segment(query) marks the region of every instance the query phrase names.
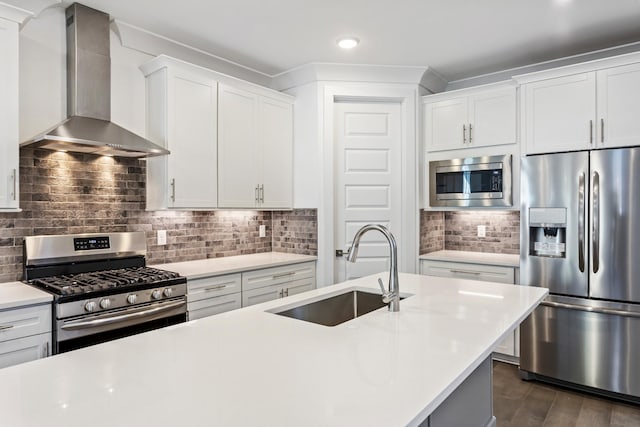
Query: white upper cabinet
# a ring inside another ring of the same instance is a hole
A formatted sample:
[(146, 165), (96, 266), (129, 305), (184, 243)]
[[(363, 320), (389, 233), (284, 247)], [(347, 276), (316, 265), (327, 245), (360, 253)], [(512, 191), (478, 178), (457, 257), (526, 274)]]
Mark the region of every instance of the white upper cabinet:
[(640, 113), (640, 63), (630, 64), (545, 79), (543, 73), (540, 80), (523, 84), (523, 136), (527, 154), (571, 151), (637, 145), (640, 140), (640, 121), (636, 119)]
[(426, 151), (437, 151), (508, 144), (513, 144), (517, 142), (516, 87), (511, 86), (501, 88), (465, 91), (459, 91), (449, 94), (445, 93), (423, 97), (424, 131), (425, 145)]
[(0, 210), (14, 210), (19, 208), (19, 172), (18, 97), (19, 62), (18, 57), (18, 23), (0, 18), (0, 160)]
[(155, 70), (146, 76), (147, 86), (147, 137), (170, 151), (168, 156), (155, 157), (147, 159), (147, 209), (204, 209), (217, 208), (217, 83), (212, 74), (187, 64), (170, 64)]
[(292, 158), (293, 136), (293, 102), (278, 100), (247, 90), (220, 84), (219, 101), (218, 179), (219, 185), (218, 206), (222, 208), (251, 208), (274, 209), (292, 207)]

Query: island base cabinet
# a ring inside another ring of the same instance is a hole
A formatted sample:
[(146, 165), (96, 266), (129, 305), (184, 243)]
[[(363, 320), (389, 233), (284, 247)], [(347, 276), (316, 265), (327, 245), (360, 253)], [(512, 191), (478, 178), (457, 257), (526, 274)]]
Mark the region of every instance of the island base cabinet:
[(492, 383), (492, 362), (490, 356), (454, 391), (421, 425), (421, 427), (496, 427), (496, 420), (493, 414)]
[(0, 369), (3, 368), (35, 360), (49, 356), (51, 347), (51, 333), (46, 333), (37, 335), (6, 341), (0, 343)]

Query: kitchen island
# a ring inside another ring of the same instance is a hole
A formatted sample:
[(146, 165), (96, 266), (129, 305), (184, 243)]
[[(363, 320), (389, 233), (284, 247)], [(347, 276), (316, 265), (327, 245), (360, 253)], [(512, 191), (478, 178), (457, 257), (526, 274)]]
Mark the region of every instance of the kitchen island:
[[(546, 289), (513, 286), (464, 280), (400, 274), (400, 290), (403, 298), (400, 312), (392, 313), (383, 308), (334, 327), (323, 326), (274, 314), (268, 311), (290, 307), (355, 288), (379, 292), (375, 275), (277, 300), (0, 370), (0, 425), (15, 427), (63, 426), (67, 427), (94, 426), (391, 426), (420, 425), (448, 401), (479, 367), (487, 365), (492, 349), (537, 306), (547, 293)], [(490, 380), (483, 393), (486, 398), (491, 395)]]

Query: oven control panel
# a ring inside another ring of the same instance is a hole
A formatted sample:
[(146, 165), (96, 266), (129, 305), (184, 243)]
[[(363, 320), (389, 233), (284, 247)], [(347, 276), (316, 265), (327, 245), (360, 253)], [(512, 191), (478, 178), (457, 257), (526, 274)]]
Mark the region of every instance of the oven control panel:
[(110, 249), (110, 241), (108, 236), (103, 236), (101, 237), (90, 237), (74, 238), (74, 249), (77, 251), (91, 250), (100, 249)]

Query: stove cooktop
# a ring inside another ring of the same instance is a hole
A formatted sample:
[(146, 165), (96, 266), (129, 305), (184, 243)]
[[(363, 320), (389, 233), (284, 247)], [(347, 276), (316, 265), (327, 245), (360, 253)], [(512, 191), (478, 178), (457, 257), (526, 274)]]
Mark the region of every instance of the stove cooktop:
[(130, 267), (126, 268), (55, 276), (34, 279), (27, 282), (32, 285), (46, 290), (59, 296), (86, 295), (94, 293), (106, 293), (127, 292), (133, 289), (144, 288), (174, 282), (184, 278), (177, 273), (148, 267)]

